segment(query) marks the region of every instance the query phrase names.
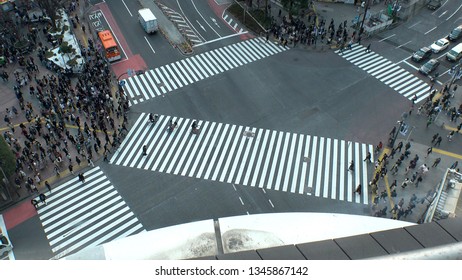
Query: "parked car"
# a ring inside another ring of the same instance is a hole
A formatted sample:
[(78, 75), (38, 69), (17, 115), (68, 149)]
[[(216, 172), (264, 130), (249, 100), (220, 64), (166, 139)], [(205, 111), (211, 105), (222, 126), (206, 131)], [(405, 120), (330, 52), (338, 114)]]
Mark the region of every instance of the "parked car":
[(461, 37), (462, 33), (462, 25), (459, 26), (453, 29), (449, 35), (448, 34), (448, 38), (450, 41), (454, 41)]
[(426, 59), (430, 57), (432, 53), (432, 50), (428, 47), (424, 47), (420, 49), (417, 52), (413, 53), (412, 58), (413, 61), (418, 62), (419, 62)]
[(441, 63), (436, 59), (432, 59), (430, 60), (420, 67), (419, 72), (421, 72), (423, 74), (427, 75), (434, 71), (438, 66)]
[(442, 51), (448, 47), (450, 43), (446, 38), (441, 38), (433, 43), (430, 47), (434, 53), (438, 53)]

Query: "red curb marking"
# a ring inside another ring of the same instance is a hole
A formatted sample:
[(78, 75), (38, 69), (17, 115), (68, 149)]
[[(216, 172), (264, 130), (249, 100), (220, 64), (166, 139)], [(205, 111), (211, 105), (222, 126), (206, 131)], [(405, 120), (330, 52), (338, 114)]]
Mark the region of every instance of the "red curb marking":
[(13, 208), (2, 214), (4, 218), (7, 231), (8, 230), (9, 230), (20, 224), (33, 217), (37, 215), (37, 212), (35, 208), (30, 202), (29, 200), (28, 200)]
[[(128, 73), (127, 72), (128, 69), (132, 69), (136, 71), (139, 70), (147, 70), (147, 66), (141, 55), (137, 54), (128, 59), (121, 61), (117, 62), (111, 66), (116, 76), (117, 77), (118, 77), (124, 73)], [(125, 79), (129, 77), (127, 76), (122, 76), (121, 79)]]

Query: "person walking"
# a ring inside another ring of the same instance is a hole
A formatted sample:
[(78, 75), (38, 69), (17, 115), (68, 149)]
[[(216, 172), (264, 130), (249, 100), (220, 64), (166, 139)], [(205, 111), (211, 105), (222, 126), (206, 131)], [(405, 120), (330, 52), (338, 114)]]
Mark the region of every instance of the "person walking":
[(80, 166), (81, 162), (81, 159), (77, 156), (75, 156), (75, 159), (78, 165)]
[(450, 167), (450, 169), (456, 169), (456, 168), (458, 165), (458, 161), (455, 161)]
[(85, 183), (85, 178), (83, 173), (79, 173), (78, 177), (80, 182)]
[(74, 175), (73, 169), (73, 165), (71, 164), (69, 164), (68, 168), (70, 172), (70, 173)]
[(365, 157), (364, 161), (368, 161), (370, 164), (372, 162), (371, 157), (371, 153), (369, 152), (367, 152), (366, 159)]
[(354, 163), (353, 159), (350, 163), (350, 164), (347, 171), (352, 171), (353, 173), (354, 169)]
[(447, 135), (448, 141), (452, 141), (452, 137), (454, 136), (455, 132), (454, 130), (452, 131)]
[(440, 146), (441, 140), (442, 142), (442, 137), (440, 136), (439, 135), (435, 143), (435, 147), (438, 146)]
[(369, 53), (371, 50), (371, 44), (369, 43), (365, 51), (367, 53)]
[(40, 195), (39, 193), (39, 197), (40, 201), (46, 205), (47, 205), (46, 198), (45, 194), (41, 193)]
[(400, 154), (403, 146), (403, 142), (401, 140), (398, 144), (397, 148), (395, 149), (399, 150)]
[(462, 121), (457, 127), (457, 131), (455, 132), (459, 133), (459, 132), (462, 128)]
[(361, 195), (362, 189), (361, 183), (360, 185), (359, 183), (354, 192), (355, 193), (359, 193), (357, 194)]
[(426, 159), (432, 152), (432, 147), (428, 147), (430, 148), (427, 148), (427, 153), (425, 157)]
[(49, 181), (45, 181), (44, 183), (49, 192), (51, 193), (51, 185), (47, 182)]
[(431, 143), (434, 144), (432, 143), (436, 142), (437, 139), (439, 135), (439, 133), (437, 133), (433, 135)]
[(145, 145), (143, 145), (142, 150), (143, 153), (142, 154), (143, 156), (147, 156), (147, 146)]
[(405, 189), (410, 182), (409, 178), (406, 178), (401, 185), (401, 188), (404, 189)]
[(410, 142), (407, 142), (405, 146), (405, 151), (409, 150), (411, 146)]
[(437, 167), (437, 165), (441, 162), (441, 158), (438, 158), (434, 160), (432, 167)]

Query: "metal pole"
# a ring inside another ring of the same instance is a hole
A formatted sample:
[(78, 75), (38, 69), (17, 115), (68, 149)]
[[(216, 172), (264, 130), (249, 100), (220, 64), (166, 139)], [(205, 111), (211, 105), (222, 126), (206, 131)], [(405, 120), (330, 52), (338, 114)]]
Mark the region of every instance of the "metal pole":
[(363, 18), (361, 22), (358, 36), (359, 37), (361, 36), (363, 32), (363, 28), (367, 12), (367, 11), (369, 7), (370, 0), (366, 0), (365, 10), (364, 13)]

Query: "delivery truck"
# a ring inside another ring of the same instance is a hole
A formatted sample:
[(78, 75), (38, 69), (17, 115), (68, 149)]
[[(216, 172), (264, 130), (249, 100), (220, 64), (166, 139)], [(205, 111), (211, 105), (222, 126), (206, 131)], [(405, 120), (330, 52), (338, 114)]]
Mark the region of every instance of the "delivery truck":
[(158, 24), (157, 19), (149, 8), (139, 9), (138, 14), (139, 21), (145, 32), (146, 32), (150, 34), (156, 32), (158, 29)]

